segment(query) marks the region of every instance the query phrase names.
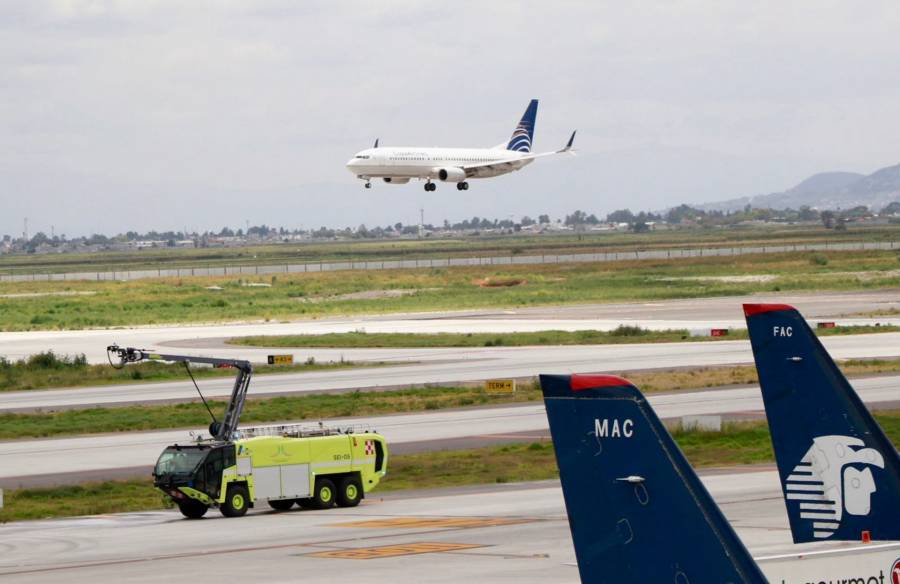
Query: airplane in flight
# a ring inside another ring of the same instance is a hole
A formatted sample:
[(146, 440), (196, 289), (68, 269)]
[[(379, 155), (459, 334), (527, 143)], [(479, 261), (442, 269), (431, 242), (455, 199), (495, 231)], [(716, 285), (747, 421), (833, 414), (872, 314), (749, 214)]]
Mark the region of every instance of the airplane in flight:
[(744, 304), (744, 310), (794, 542), (798, 543), (829, 540), (860, 541), (864, 531), (871, 540), (900, 540), (900, 455), (799, 312), (794, 307), (783, 304)]
[(380, 178), (387, 184), (406, 184), (412, 179), (425, 180), (425, 191), (436, 191), (436, 181), (456, 184), (456, 188), (461, 191), (469, 189), (468, 179), (493, 177), (519, 170), (531, 163), (537, 158), (574, 151), (573, 146), (575, 135), (574, 131), (565, 147), (554, 152), (533, 153), (532, 148), (538, 103), (538, 99), (532, 99), (509, 140), (492, 148), (380, 147), (377, 138), (373, 147), (358, 153), (346, 164), (347, 169), (358, 178), (364, 180), (366, 188), (371, 188), (371, 180)]
[(900, 579), (900, 542), (824, 549), (807, 547), (787, 554), (753, 558), (642, 393), (629, 380), (609, 375), (540, 375), (540, 380), (580, 575), (582, 584), (673, 582), (677, 584), (735, 583), (756, 584), (795, 584), (817, 582), (868, 584), (889, 584)]

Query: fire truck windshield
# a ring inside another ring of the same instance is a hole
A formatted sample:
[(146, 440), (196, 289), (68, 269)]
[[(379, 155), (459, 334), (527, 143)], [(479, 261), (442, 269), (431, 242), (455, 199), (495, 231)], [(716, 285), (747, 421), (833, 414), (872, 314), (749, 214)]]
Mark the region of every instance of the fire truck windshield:
[(201, 463), (208, 453), (207, 449), (183, 447), (169, 447), (164, 450), (157, 462), (154, 472), (156, 476), (183, 474), (190, 474)]

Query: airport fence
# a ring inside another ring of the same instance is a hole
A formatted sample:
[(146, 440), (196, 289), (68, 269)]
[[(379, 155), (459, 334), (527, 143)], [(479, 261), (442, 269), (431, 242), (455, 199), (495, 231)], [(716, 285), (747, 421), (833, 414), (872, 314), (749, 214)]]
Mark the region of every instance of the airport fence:
[(431, 258), (399, 260), (353, 261), (298, 263), (286, 263), (267, 265), (250, 265), (167, 268), (115, 271), (10, 274), (0, 274), (0, 282), (37, 282), (89, 280), (94, 281), (126, 281), (155, 278), (293, 274), (353, 270), (379, 270), (433, 268), (496, 265), (536, 265), (541, 264), (614, 262), (619, 261), (706, 257), (737, 256), (753, 254), (769, 254), (804, 251), (851, 251), (900, 249), (894, 241), (879, 242), (850, 242), (718, 247), (710, 248), (686, 248), (639, 250), (592, 253), (469, 257), (459, 258)]

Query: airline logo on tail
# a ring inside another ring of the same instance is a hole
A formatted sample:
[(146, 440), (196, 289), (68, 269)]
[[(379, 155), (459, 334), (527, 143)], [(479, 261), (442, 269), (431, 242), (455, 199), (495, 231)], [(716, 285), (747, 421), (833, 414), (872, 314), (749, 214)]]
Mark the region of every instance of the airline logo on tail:
[(532, 152), (532, 143), (535, 125), (538, 100), (532, 100), (524, 113), (522, 118), (516, 127), (511, 137), (507, 146), (507, 150), (528, 153)]
[(871, 509), (871, 496), (877, 490), (871, 467), (883, 469), (885, 465), (883, 456), (875, 449), (865, 448), (862, 440), (850, 436), (832, 435), (814, 438), (813, 444), (787, 479), (785, 488), (786, 500), (799, 503), (800, 518), (812, 522), (814, 539), (827, 539), (839, 528), (844, 513), (856, 516), (869, 516)]
[(508, 148), (509, 150), (525, 152), (531, 152), (531, 131), (530, 124), (524, 120), (518, 124), (511, 137)]

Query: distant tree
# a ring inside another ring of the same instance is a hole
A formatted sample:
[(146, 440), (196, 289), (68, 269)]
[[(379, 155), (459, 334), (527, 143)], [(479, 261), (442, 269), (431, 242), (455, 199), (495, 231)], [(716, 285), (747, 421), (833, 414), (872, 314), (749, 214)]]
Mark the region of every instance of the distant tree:
[(642, 221), (638, 221), (630, 225), (630, 230), (635, 233), (644, 233), (650, 231), (650, 227), (647, 223)]
[(270, 228), (264, 224), (259, 226), (252, 226), (248, 229), (247, 234), (250, 235), (255, 235), (261, 237), (269, 236)]
[(808, 206), (804, 205), (799, 208), (797, 216), (798, 220), (805, 221), (813, 221), (819, 219), (819, 213)]
[(882, 215), (895, 215), (900, 214), (900, 202), (894, 201), (889, 204), (882, 209), (881, 212)]
[(821, 211), (820, 218), (825, 228), (830, 229), (834, 227), (835, 223), (835, 213), (829, 210)]
[(520, 222), (521, 226), (530, 226), (535, 224), (535, 221), (527, 215), (522, 217)]
[(100, 234), (94, 234), (85, 240), (85, 243), (91, 245), (105, 245), (109, 243), (109, 239), (107, 236)]
[(706, 214), (702, 211), (691, 207), (685, 204), (683, 204), (671, 209), (666, 213), (665, 218), (668, 223), (675, 224), (683, 222), (685, 220), (696, 220)]
[(235, 234), (233, 230), (227, 227), (223, 227), (219, 233), (218, 234), (219, 236), (224, 237), (234, 237)]
[(567, 225), (582, 225), (586, 223), (587, 217), (586, 213), (580, 210), (575, 210), (572, 214), (565, 217), (564, 224)]
[(633, 213), (628, 209), (620, 209), (622, 210), (617, 210), (608, 214), (606, 218), (608, 223), (626, 223), (630, 224), (634, 222), (635, 218)]
[(859, 205), (843, 212), (842, 215), (843, 218), (860, 218), (867, 217), (871, 215), (871, 213), (868, 207), (863, 205)]
[(541, 224), (548, 224), (551, 222), (550, 217), (549, 215), (545, 214), (541, 214), (538, 218), (538, 223)]

